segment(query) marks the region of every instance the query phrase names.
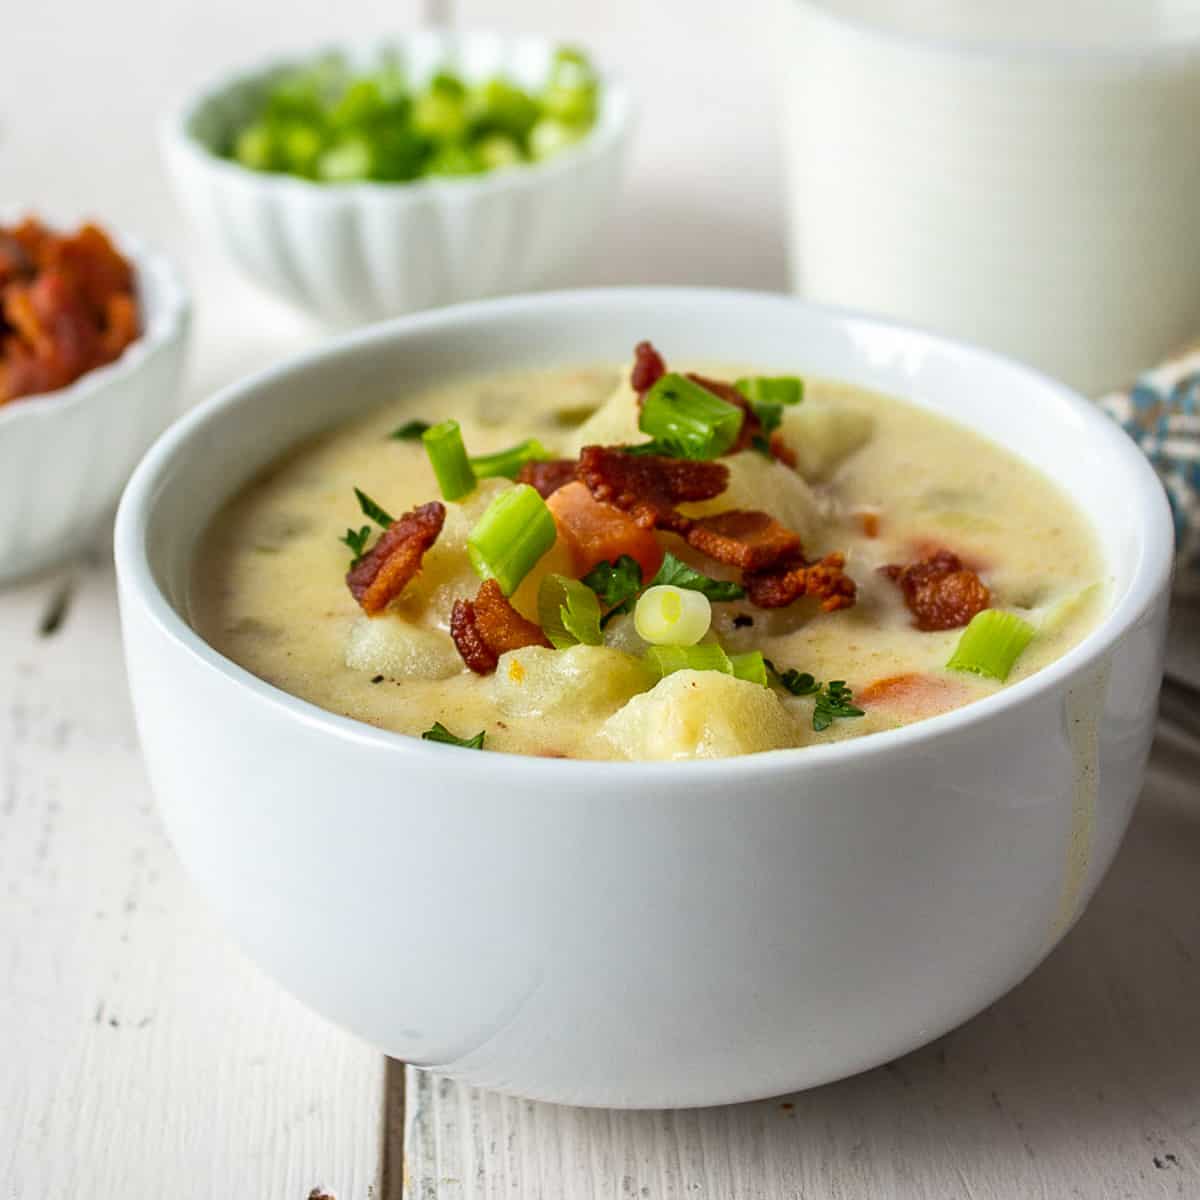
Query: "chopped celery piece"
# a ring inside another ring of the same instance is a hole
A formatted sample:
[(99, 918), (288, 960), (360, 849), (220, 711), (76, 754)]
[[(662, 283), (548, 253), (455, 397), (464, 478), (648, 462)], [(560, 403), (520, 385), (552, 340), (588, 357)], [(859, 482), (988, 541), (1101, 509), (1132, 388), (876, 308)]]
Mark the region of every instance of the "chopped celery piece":
[(317, 177), (327, 182), (347, 182), (360, 181), (370, 177), (372, 165), (372, 152), (370, 144), (366, 137), (360, 134), (350, 134), (323, 151), (315, 163)]
[(636, 631), (643, 640), (654, 645), (692, 646), (701, 641), (711, 625), (711, 605), (702, 592), (667, 585), (649, 587), (637, 600), (634, 615)]
[(768, 686), (768, 676), (766, 662), (760, 650), (731, 656), (732, 672), (736, 678), (759, 684), (764, 687)]
[(664, 375), (645, 393), (638, 428), (658, 442), (669, 443), (687, 458), (703, 460), (716, 458), (725, 453), (736, 441), (742, 428), (743, 414), (739, 408), (724, 401), (705, 388), (681, 375), (670, 373)]
[(603, 639), (600, 624), (600, 607), (595, 592), (580, 581), (557, 574), (549, 574), (540, 583), (538, 599), (538, 617), (544, 633), (556, 649), (561, 650), (577, 644), (602, 645)]
[(528, 93), (504, 79), (494, 78), (472, 90), (468, 97), (467, 106), (472, 126), (478, 133), (497, 133), (519, 141), (525, 139), (540, 115), (539, 105)]
[(421, 437), (444, 499), (452, 501), (460, 499), (470, 493), (476, 485), (476, 477), (466, 453), (458, 421), (446, 420), (425, 431)]
[(527, 462), (550, 459), (552, 456), (537, 438), (530, 438), (511, 447), (490, 454), (475, 456), (469, 460), (477, 478), (505, 477), (513, 479)]
[(955, 649), (947, 663), (947, 668), (972, 673), (1002, 682), (1006, 680), (1016, 660), (1035, 636), (1036, 630), (1032, 624), (1013, 613), (989, 608), (975, 615), (963, 632)]
[(484, 169), (491, 170), (520, 165), (525, 159), (518, 142), (512, 137), (502, 133), (495, 133), (482, 138), (475, 147), (477, 156)]
[(380, 54), (373, 69), (353, 70), (343, 58), (331, 54), (304, 65), (281, 69), (267, 79), (242, 120), (230, 128), (221, 152), (251, 170), (284, 172), (330, 184), (364, 181), (403, 182), (429, 175), (469, 175), (550, 157), (580, 140), (594, 124), (599, 109), (601, 82), (584, 53), (565, 49), (547, 65), (544, 77), (527, 88), (507, 78), (468, 80), (445, 68), (414, 88), (396, 54)]
[(467, 131), (468, 120), (465, 87), (460, 81), (449, 75), (441, 74), (434, 77), (426, 90), (415, 99), (412, 112), (412, 123), (415, 130), (426, 137), (437, 140), (454, 141), (464, 136)]
[(528, 139), (529, 153), (534, 160), (543, 160), (553, 157), (570, 147), (582, 137), (583, 129), (549, 117), (545, 117), (538, 120), (530, 132)]
[(428, 163), (427, 170), (430, 175), (445, 176), (465, 176), (479, 173), (485, 168), (474, 149), (466, 145), (452, 143), (443, 145)]
[(274, 140), (271, 130), (265, 123), (259, 122), (245, 127), (236, 136), (233, 147), (233, 157), (242, 165), (256, 170), (267, 171), (274, 169), (276, 162)]
[(680, 670), (714, 670), (726, 674), (734, 674), (730, 658), (718, 644), (701, 644), (690, 646), (653, 645), (646, 650), (644, 658), (648, 666), (661, 678)]
[(555, 542), (557, 535), (554, 519), (542, 497), (530, 485), (520, 484), (504, 491), (493, 500), (468, 537), (468, 556), (477, 573), (484, 578), (495, 578), (506, 596), (511, 595), (537, 562)]
[(753, 405), (766, 404), (790, 406), (800, 403), (804, 396), (804, 384), (802, 378), (791, 376), (776, 377), (755, 376), (739, 378), (735, 384), (736, 389)]

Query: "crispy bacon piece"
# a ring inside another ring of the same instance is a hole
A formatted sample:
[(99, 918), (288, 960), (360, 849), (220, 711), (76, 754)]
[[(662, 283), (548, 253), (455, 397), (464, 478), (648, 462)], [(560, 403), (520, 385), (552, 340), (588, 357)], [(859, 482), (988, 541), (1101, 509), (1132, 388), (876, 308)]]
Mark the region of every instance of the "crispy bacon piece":
[(765, 512), (751, 510), (731, 510), (695, 520), (686, 534), (688, 544), (717, 561), (749, 571), (762, 570), (786, 559), (791, 560), (801, 551), (801, 538)]
[(477, 674), (489, 674), (495, 670), (500, 656), (509, 651), (532, 645), (550, 648), (551, 644), (539, 626), (523, 617), (510, 603), (495, 580), (490, 578), (482, 584), (474, 600), (457, 599), (452, 610), (450, 630), (452, 638), (467, 666)]
[(844, 555), (835, 551), (816, 562), (806, 562), (800, 555), (766, 569), (747, 572), (743, 578), (749, 600), (761, 608), (784, 608), (805, 595), (819, 598), (823, 611), (830, 612), (853, 606), (856, 596), (856, 585), (853, 579), (844, 573)]
[(523, 464), (516, 477), (517, 482), (529, 484), (545, 499), (562, 487), (576, 479), (578, 464), (575, 459), (557, 459), (545, 461), (529, 461)]
[(945, 630), (965, 626), (979, 612), (987, 608), (990, 601), (990, 592), (974, 571), (966, 567), (955, 553), (942, 549), (906, 566), (890, 565), (880, 568), (881, 572), (894, 581), (900, 588), (907, 606), (914, 615), (916, 627), (923, 631)]
[(796, 452), (785, 440), (780, 430), (776, 430), (771, 433), (769, 440), (769, 446), (772, 456), (793, 470), (797, 469), (799, 460)]
[(111, 362), (138, 336), (139, 324), (132, 269), (101, 230), (89, 224), (70, 236), (59, 236), (32, 219), (7, 229), (0, 228), (0, 405), (17, 397), (62, 388), (95, 367)]
[(634, 349), (634, 363), (631, 374), (631, 385), (638, 395), (639, 401), (646, 391), (666, 373), (665, 361), (649, 341), (641, 341)]
[(623, 447), (586, 446), (581, 453), (577, 474), (596, 499), (627, 511), (642, 528), (659, 528), (685, 534), (693, 522), (675, 509), (679, 503), (710, 499), (720, 494), (728, 484), (728, 469), (720, 463), (677, 459), (653, 455), (634, 455), (626, 453)]
[(390, 525), (374, 547), (351, 568), (346, 577), (349, 589), (368, 616), (374, 616), (383, 611), (388, 605), (418, 573), (424, 555), (437, 539), (443, 526), (446, 510), (441, 502), (433, 501), (414, 509)]

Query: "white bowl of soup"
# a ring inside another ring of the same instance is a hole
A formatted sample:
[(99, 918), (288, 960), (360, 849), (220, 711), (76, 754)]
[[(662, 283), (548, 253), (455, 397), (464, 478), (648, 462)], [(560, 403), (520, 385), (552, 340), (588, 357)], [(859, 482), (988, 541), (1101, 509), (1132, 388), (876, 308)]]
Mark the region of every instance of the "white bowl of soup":
[[(489, 166), (465, 163), (369, 177), (308, 177), (277, 161), (255, 170), (229, 153), (281, 82), (307, 88), (340, 63), (352, 81), (343, 100), (349, 110), (379, 88), (409, 87), (421, 93), (437, 79), (471, 88), (468, 97), (446, 102), (466, 109), (496, 81), (540, 94), (551, 84), (559, 44), (544, 36), (424, 29), (362, 45), (350, 44), (269, 61), (229, 74), (191, 96), (162, 123), (161, 149), (180, 203), (196, 227), (256, 284), (301, 309), (343, 326), (547, 284), (585, 250), (619, 195), (633, 123), (633, 98), (619, 78), (597, 69), (593, 80), (595, 112), (590, 124), (547, 156), (508, 142), (513, 161)], [(411, 129), (396, 128), (385, 107), (378, 138), (408, 143)], [(302, 106), (296, 132), (312, 135)], [(352, 136), (333, 155), (355, 150), (357, 136)], [(494, 114), (475, 114), (487, 129)], [(273, 104), (287, 105), (286, 97), (275, 92)]]
[[(571, 1104), (652, 1107), (734, 1102), (819, 1084), (902, 1055), (973, 1015), (1027, 975), (1077, 919), (1115, 853), (1140, 790), (1160, 681), (1172, 538), (1163, 490), (1132, 441), (1084, 400), (1030, 370), (985, 352), (865, 317), (822, 311), (783, 297), (711, 290), (623, 289), (536, 296), (463, 306), (362, 331), (223, 391), (158, 441), (128, 487), (118, 519), (116, 549), (129, 677), (148, 765), (171, 838), (193, 878), (252, 957), (313, 1008), (398, 1058), (484, 1086)], [(1003, 680), (946, 665), (977, 653), (966, 631), (997, 623), (1021, 643)], [(472, 471), (443, 493), (419, 427), (454, 419)], [(536, 562), (487, 536), (518, 507), (550, 538)], [(487, 472), (530, 437), (544, 456), (522, 461), (519, 480)], [(572, 522), (606, 504), (610, 528)]]

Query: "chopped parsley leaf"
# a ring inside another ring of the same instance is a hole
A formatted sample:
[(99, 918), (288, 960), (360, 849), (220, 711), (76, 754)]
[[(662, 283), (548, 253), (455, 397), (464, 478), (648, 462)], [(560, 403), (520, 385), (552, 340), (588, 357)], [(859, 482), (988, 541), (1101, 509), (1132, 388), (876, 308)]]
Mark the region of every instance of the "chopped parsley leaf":
[(362, 559), (366, 551), (366, 545), (371, 533), (370, 525), (364, 525), (359, 530), (347, 529), (346, 534), (338, 540), (346, 545), (351, 551), (353, 558), (351, 565), (352, 569)]
[(602, 627), (617, 614), (632, 611), (633, 602), (642, 586), (642, 573), (640, 565), (630, 555), (622, 555), (614, 562), (602, 562), (582, 577), (581, 581), (595, 593), (603, 606), (609, 610), (601, 621)]
[(470, 738), (460, 738), (455, 735), (439, 722), (435, 722), (432, 727), (421, 734), (421, 739), (472, 749), (481, 750), (484, 746), (486, 731), (481, 731)]
[(788, 692), (797, 696), (815, 695), (812, 723), (813, 729), (818, 732), (828, 729), (835, 719), (862, 717), (865, 711), (853, 705), (852, 690), (841, 680), (830, 681), (827, 685), (819, 682), (809, 673), (790, 669), (781, 672), (770, 660), (764, 660), (768, 669)]
[(382, 528), (386, 529), (393, 524), (395, 519), (376, 502), (359, 489), (355, 487), (354, 491), (363, 514)]
[(843, 681), (830, 681), (824, 690), (817, 694), (813, 716), (813, 729), (819, 732), (828, 728), (834, 719), (857, 717), (865, 715), (863, 710), (854, 706), (852, 692)]
[(397, 428), (388, 435), (389, 439), (398, 440), (419, 440), (425, 431), (432, 427), (429, 423), (419, 419), (414, 419)]
[(731, 601), (745, 597), (745, 588), (734, 582), (717, 580), (705, 575), (668, 552), (650, 586), (669, 585), (684, 589), (698, 591), (711, 601)]
[(819, 691), (822, 685), (809, 673), (791, 669), (780, 671), (770, 659), (765, 660), (768, 669), (778, 680), (781, 685), (792, 695), (801, 696), (811, 695)]

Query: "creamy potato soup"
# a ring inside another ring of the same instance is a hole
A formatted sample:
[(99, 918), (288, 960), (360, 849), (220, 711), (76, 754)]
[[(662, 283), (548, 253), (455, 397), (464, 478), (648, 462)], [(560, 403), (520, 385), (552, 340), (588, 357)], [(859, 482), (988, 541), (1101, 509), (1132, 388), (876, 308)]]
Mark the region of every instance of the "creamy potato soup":
[(1004, 449), (937, 415), (890, 398), (820, 379), (758, 375), (746, 369), (666, 365), (643, 343), (633, 367), (572, 368), (461, 379), (410, 395), (298, 447), (240, 493), (216, 518), (202, 545), (192, 604), (195, 626), (214, 647), (264, 680), (325, 709), (389, 730), (489, 750), (592, 759), (692, 759), (815, 745), (895, 728), (973, 702), (1040, 670), (1085, 636), (1108, 603), (1104, 565), (1087, 522), (1057, 486)]

